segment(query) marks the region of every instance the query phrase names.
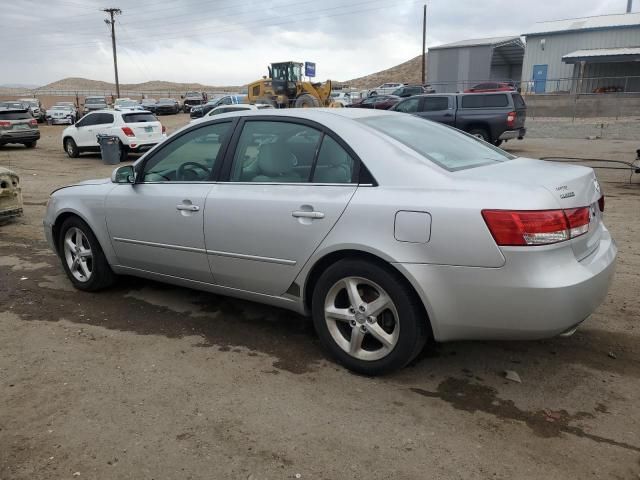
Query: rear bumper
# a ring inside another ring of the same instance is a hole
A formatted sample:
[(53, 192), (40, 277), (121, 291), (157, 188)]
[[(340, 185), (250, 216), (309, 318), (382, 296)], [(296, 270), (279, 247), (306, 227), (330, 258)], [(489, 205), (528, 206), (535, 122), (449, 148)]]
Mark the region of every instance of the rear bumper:
[(520, 129), (512, 130), (508, 130), (502, 133), (499, 137), (500, 140), (508, 140), (517, 138), (518, 139), (523, 139), (526, 134), (526, 128), (522, 128)]
[(13, 143), (26, 143), (39, 140), (40, 138), (40, 134), (39, 130), (27, 130), (22, 132), (16, 133), (6, 133), (0, 134), (0, 144)]
[(501, 268), (481, 268), (417, 264), (396, 264), (397, 268), (407, 276), (423, 299), (431, 321), (435, 338), (439, 341), (460, 340), (530, 340), (552, 337), (563, 333), (578, 325), (596, 310), (606, 297), (614, 275), (617, 248), (609, 233), (605, 229), (598, 248), (588, 257), (578, 262), (575, 257), (570, 244), (556, 249), (535, 248), (528, 252), (503, 250), (507, 262)]
[(153, 142), (155, 143), (136, 144), (135, 148), (130, 146), (128, 148), (130, 152), (135, 153), (141, 153), (149, 150), (158, 144), (160, 142)]

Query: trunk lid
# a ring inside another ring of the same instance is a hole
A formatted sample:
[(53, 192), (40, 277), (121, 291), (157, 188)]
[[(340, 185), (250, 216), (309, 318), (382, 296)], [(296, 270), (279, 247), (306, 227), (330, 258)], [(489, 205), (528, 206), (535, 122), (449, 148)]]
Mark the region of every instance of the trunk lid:
[[(463, 176), (477, 180), (505, 183), (511, 185), (520, 184), (524, 187), (538, 186), (547, 190), (554, 197), (557, 208), (566, 209), (588, 207), (590, 220), (588, 232), (569, 241), (578, 260), (585, 258), (597, 248), (602, 234), (602, 213), (599, 208), (598, 202), (602, 194), (600, 185), (597, 180), (593, 169), (581, 166), (556, 163), (524, 158), (519, 158), (502, 163), (481, 167), (459, 172)], [(550, 207), (541, 205), (540, 209), (547, 209)]]
[(143, 141), (149, 143), (154, 142), (158, 142), (162, 140), (162, 125), (153, 114), (142, 112), (132, 112), (122, 114), (123, 119), (127, 126), (133, 130), (135, 136), (139, 141)]

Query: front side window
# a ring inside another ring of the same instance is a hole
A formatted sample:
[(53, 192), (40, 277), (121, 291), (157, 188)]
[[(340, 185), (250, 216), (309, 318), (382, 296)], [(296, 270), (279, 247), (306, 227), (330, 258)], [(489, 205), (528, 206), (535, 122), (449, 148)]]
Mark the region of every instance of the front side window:
[(397, 104), (395, 108), (396, 111), (407, 113), (414, 113), (418, 111), (420, 102), (420, 97), (413, 97), (415, 98), (410, 98)]
[(301, 183), (309, 181), (314, 160), (321, 136), (321, 132), (312, 127), (295, 123), (271, 121), (248, 121), (244, 126), (237, 145), (231, 170), (230, 181), (235, 182)]
[(231, 121), (205, 126), (188, 132), (167, 143), (164, 147), (155, 153), (144, 165), (142, 175), (142, 182), (181, 182), (204, 181), (208, 180), (219, 159), (222, 146), (226, 141), (231, 128)]

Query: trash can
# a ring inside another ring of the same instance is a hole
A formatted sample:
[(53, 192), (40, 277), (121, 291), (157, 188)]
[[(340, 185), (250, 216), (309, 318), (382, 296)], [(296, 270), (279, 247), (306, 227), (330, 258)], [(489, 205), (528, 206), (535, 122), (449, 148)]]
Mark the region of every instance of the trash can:
[(119, 138), (115, 136), (100, 134), (96, 136), (99, 146), (100, 144), (101, 157), (104, 164), (111, 165), (116, 165), (120, 163), (121, 155), (121, 148)]

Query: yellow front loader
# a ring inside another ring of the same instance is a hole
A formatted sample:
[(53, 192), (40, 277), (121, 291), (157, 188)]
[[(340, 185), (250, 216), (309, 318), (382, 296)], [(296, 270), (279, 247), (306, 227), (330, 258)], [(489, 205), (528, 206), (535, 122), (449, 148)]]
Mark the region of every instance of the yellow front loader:
[(269, 69), (269, 78), (264, 78), (248, 85), (248, 102), (252, 104), (259, 103), (265, 103), (270, 104), (276, 108), (300, 108), (342, 106), (341, 104), (333, 104), (331, 94), (332, 84), (330, 79), (323, 83), (314, 83), (302, 80), (302, 72), (303, 64), (298, 62), (272, 63)]

